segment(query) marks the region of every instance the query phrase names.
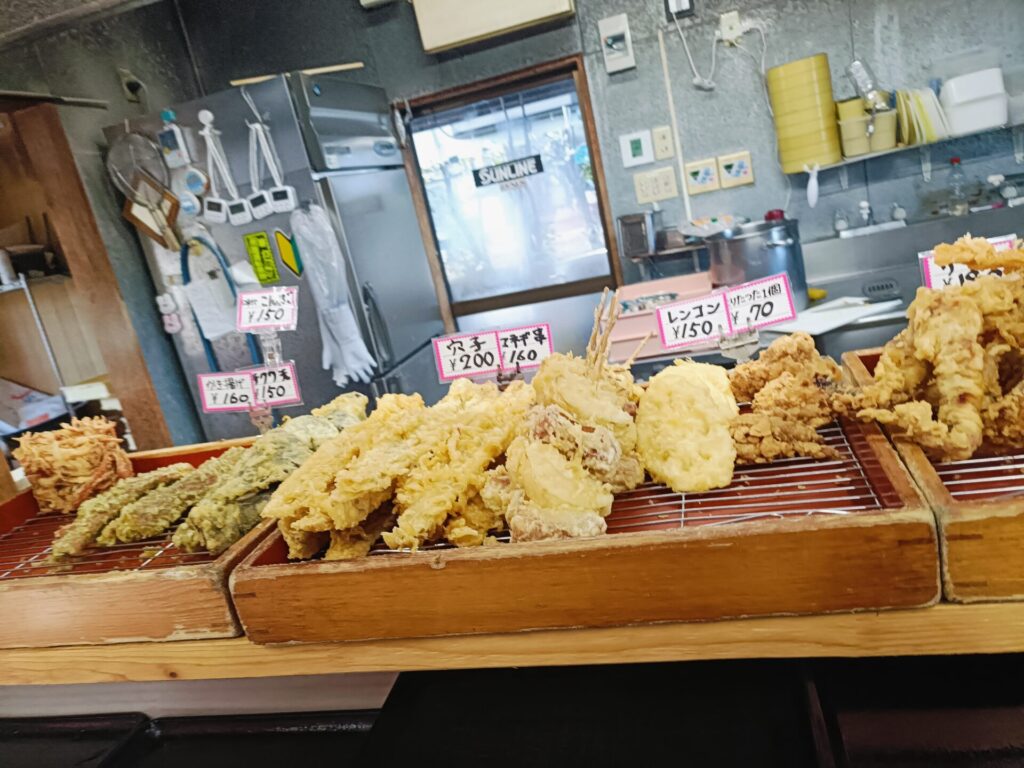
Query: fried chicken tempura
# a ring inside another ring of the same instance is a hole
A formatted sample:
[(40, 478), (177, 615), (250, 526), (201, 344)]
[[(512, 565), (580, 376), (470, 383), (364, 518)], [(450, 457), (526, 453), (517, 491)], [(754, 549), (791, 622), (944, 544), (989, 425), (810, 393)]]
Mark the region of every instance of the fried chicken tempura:
[(81, 419), (73, 418), (57, 430), (23, 434), (12, 454), (23, 468), (41, 512), (73, 513), (86, 500), (110, 488), (119, 480), (133, 475), (132, 465), (117, 436), (115, 423), (101, 417), (89, 417)]
[(787, 371), (769, 382), (754, 396), (752, 406), (754, 412), (774, 416), (778, 418), (797, 422), (815, 428), (828, 424), (833, 420), (833, 414), (830, 395), (823, 386), (813, 379), (799, 376)]
[(155, 489), (177, 481), (194, 472), (194, 467), (187, 463), (176, 463), (150, 472), (123, 479), (107, 491), (83, 503), (79, 509), (74, 521), (58, 529), (51, 550), (51, 559), (57, 561), (80, 554), (94, 544), (97, 536), (103, 530), (104, 526), (118, 515), (124, 506), (136, 501)]
[(729, 377), (733, 393), (738, 402), (751, 402), (756, 394), (769, 382), (788, 372), (800, 377), (825, 381), (838, 381), (841, 377), (841, 368), (830, 358), (821, 356), (816, 349), (813, 338), (806, 333), (801, 332), (778, 338), (762, 352), (757, 360), (740, 364), (730, 372)]
[(808, 425), (764, 413), (740, 414), (732, 421), (729, 428), (735, 446), (737, 464), (760, 464), (797, 456), (820, 459), (834, 459), (839, 457), (838, 451), (826, 444), (816, 429)]
[(637, 420), (640, 456), (651, 477), (678, 492), (696, 492), (727, 486), (731, 483), (736, 455), (729, 432), (729, 422), (739, 413), (725, 370), (717, 366), (678, 360), (675, 365), (660, 372), (651, 379), (639, 405)]
[(486, 481), (485, 472), (497, 458), (505, 452), (533, 401), (533, 389), (522, 382), (514, 382), (503, 394), (493, 385), (474, 385), (466, 382), (464, 386), (469, 394), (447, 424), (438, 422), (439, 429), (431, 444), (425, 441), (425, 452), (407, 475), (398, 481), (394, 502), (399, 513), (397, 526), (382, 537), (390, 548), (417, 548), (421, 543), (434, 537), (440, 532), (448, 515), (460, 515)]
[(1016, 241), (1015, 248), (999, 252), (986, 238), (972, 237), (968, 233), (952, 244), (939, 244), (934, 250), (934, 261), (937, 266), (947, 266), (951, 264), (963, 264), (975, 270), (983, 270), (1000, 269), (1012, 271), (1024, 269), (1024, 252), (1021, 248), (1021, 240)]

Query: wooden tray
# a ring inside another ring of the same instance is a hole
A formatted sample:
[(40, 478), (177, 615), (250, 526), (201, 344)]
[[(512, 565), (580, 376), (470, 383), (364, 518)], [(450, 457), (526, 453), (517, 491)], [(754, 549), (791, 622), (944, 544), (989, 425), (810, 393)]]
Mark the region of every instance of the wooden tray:
[(248, 637), (258, 643), (341, 641), (517, 631), (546, 628), (592, 627), (747, 616), (926, 606), (940, 598), (935, 521), (888, 442), (876, 426), (849, 423), (829, 429), (826, 438), (844, 454), (840, 461), (789, 460), (766, 466), (739, 468), (731, 488), (683, 497), (655, 484), (619, 496), (609, 520), (609, 535), (591, 539), (513, 544), (468, 549), (434, 548), (413, 553), (377, 552), (357, 561), (288, 563), (285, 545), (277, 530), (254, 549), (231, 574), (231, 596)]
[[(262, 523), (217, 558), (205, 553), (190, 555), (179, 551), (170, 544), (170, 534), (158, 539), (91, 552), (59, 568), (45, 565), (55, 529), (71, 519), (63, 515), (40, 515), (33, 496), (27, 490), (0, 506), (0, 617), (0, 648), (39, 647), (59, 645), (235, 637), (241, 632), (227, 593), (227, 574), (268, 532), (271, 526)], [(252, 438), (140, 452), (130, 455), (137, 473), (184, 460), (196, 465), (234, 445), (250, 445)]]
[[(940, 538), (943, 587), (946, 599), (958, 602), (1024, 599), (1024, 453), (946, 463), (933, 463), (915, 443), (898, 435), (892, 435), (893, 442), (936, 516)], [(855, 382), (863, 384), (870, 381), (882, 349), (868, 349), (844, 354), (842, 362)]]

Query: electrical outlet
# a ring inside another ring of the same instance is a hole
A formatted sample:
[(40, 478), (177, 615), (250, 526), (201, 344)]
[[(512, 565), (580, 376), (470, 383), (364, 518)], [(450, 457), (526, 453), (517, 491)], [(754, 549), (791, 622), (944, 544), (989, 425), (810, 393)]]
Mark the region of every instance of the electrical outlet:
[(672, 158), (675, 154), (674, 149), (674, 143), (670, 126), (661, 126), (653, 129), (652, 134), (654, 157), (657, 160), (664, 160)]
[(634, 181), (636, 196), (638, 204), (651, 203), (667, 199), (678, 197), (678, 188), (674, 169), (671, 166), (635, 174)]
[(721, 39), (727, 43), (733, 43), (741, 38), (744, 32), (743, 26), (738, 11), (731, 11), (720, 15), (720, 27)]
[(692, 16), (695, 14), (695, 0), (665, 0), (666, 11), (669, 20)]

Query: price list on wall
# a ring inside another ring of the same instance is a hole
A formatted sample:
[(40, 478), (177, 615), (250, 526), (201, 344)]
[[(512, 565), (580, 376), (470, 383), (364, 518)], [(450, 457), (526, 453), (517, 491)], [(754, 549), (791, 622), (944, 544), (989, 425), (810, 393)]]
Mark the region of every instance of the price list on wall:
[(252, 375), (246, 371), (241, 372), (198, 374), (198, 380), (202, 409), (207, 413), (242, 411), (249, 411), (255, 405), (255, 393)]
[(290, 361), (279, 365), (270, 365), (249, 370), (253, 378), (254, 400), (258, 406), (271, 407), (300, 404), (301, 400), (294, 363)]
[(680, 349), (691, 346), (712, 344), (724, 337), (745, 331), (759, 329), (794, 319), (796, 311), (788, 276), (784, 273), (729, 288), (698, 299), (692, 299), (659, 307), (657, 313), (660, 338), (665, 349)]
[(483, 378), (513, 371), (522, 371), (536, 368), (554, 352), (550, 324), (544, 323), (499, 330), (439, 337), (432, 340), (439, 379), (444, 383), (459, 378)]
[(259, 332), (295, 330), (297, 324), (298, 308), (298, 289), (292, 286), (269, 289), (240, 292), (237, 297), (237, 306), (236, 327), (239, 332)]

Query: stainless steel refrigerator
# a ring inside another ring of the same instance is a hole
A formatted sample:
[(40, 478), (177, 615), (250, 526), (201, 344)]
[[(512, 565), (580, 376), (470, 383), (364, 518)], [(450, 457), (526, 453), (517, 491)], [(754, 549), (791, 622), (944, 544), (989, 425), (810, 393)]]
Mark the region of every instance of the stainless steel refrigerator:
[[(443, 333), (443, 325), (398, 142), (392, 131), (388, 102), (383, 90), (330, 77), (293, 74), (247, 86), (247, 91), (268, 125), (280, 160), (285, 183), (295, 188), (298, 201), (319, 203), (328, 210), (346, 262), (351, 303), (365, 343), (378, 364), (370, 384), (351, 387), (372, 395), (420, 392), (429, 403), (444, 395), (435, 370), (430, 338)], [(267, 232), (281, 279), (275, 284), (299, 287), (299, 317), (297, 330), (280, 334), (283, 359), (295, 361), (304, 410), (325, 403), (342, 392), (321, 365), (321, 342), (315, 307), (306, 276), (287, 269), (275, 244), (275, 230), (290, 236), (289, 213), (278, 213), (242, 226), (204, 223), (231, 264), (247, 261), (245, 234)], [(172, 106), (194, 166), (205, 170), (208, 162), (198, 114), (203, 108), (212, 112), (233, 177), (242, 196), (249, 194), (249, 121), (253, 116), (238, 88)], [(254, 433), (247, 413), (203, 414), (195, 376), (210, 369), (190, 312), (179, 312), (184, 329), (173, 338), (207, 437), (211, 440)], [(158, 292), (181, 298), (181, 272), (176, 257), (145, 236), (139, 236)], [(233, 332), (212, 344), (219, 369), (231, 370), (253, 364), (242, 335)], [(163, 125), (158, 115), (132, 120), (127, 128), (155, 138)], [(123, 123), (105, 129), (110, 141), (126, 129)]]

